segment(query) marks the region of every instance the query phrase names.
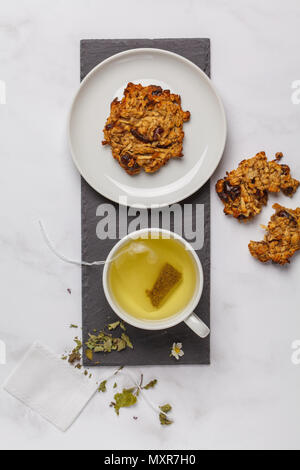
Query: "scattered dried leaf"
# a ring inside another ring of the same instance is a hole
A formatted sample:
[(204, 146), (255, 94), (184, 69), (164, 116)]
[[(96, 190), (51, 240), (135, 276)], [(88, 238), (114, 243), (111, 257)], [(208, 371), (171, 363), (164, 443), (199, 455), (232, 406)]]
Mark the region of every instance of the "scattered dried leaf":
[(128, 335), (124, 333), (122, 333), (121, 337), (125, 342), (128, 347), (132, 349), (133, 349), (133, 346), (131, 341)]
[(118, 321), (113, 323), (112, 323), (108, 325), (108, 330), (114, 330), (120, 325), (120, 321)]
[(147, 386), (142, 387), (143, 389), (148, 390), (151, 388), (154, 388), (158, 381), (157, 380), (156, 378), (155, 380), (153, 380), (146, 385)]
[(160, 413), (159, 417), (161, 425), (169, 425), (173, 424), (173, 421), (169, 420), (166, 414), (162, 413)]
[(89, 349), (86, 349), (85, 352), (85, 354), (88, 360), (93, 361), (93, 351)]
[(106, 380), (102, 382), (101, 382), (99, 387), (98, 388), (98, 392), (103, 392), (103, 393), (107, 391), (106, 384), (107, 384), (107, 380)]
[(136, 389), (134, 388), (132, 389), (123, 389), (123, 393), (118, 393), (114, 396), (115, 402), (113, 405), (115, 409), (117, 415), (119, 415), (119, 412), (120, 408), (125, 407), (130, 407), (136, 404), (137, 400), (137, 397), (132, 392)]
[(167, 404), (159, 407), (162, 412), (164, 413), (168, 413), (172, 410), (172, 406), (169, 404)]
[(74, 362), (82, 360), (81, 359), (81, 354), (77, 351), (73, 351), (69, 356), (68, 362), (71, 364), (74, 364)]
[(114, 342), (114, 343), (117, 347), (117, 351), (119, 352), (125, 349), (126, 349), (126, 343), (123, 339), (117, 338), (116, 338)]
[(79, 337), (75, 337), (74, 340), (77, 346), (74, 348), (68, 357), (68, 362), (71, 364), (75, 364), (73, 363), (81, 360), (81, 356), (80, 351), (82, 347), (82, 342), (77, 338)]

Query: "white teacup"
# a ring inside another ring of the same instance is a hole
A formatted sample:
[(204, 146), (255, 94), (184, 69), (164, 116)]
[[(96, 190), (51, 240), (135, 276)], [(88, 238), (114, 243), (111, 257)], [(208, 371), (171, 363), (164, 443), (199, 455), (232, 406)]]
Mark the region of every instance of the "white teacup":
[[(109, 254), (103, 272), (103, 285), (106, 298), (114, 312), (123, 320), (129, 324), (135, 327), (148, 330), (161, 330), (172, 327), (182, 322), (184, 322), (198, 335), (202, 338), (208, 337), (210, 330), (205, 324), (193, 311), (199, 302), (202, 294), (204, 279), (202, 266), (198, 257), (191, 245), (177, 234), (163, 229), (147, 228), (131, 233), (125, 237), (116, 244)], [(165, 319), (155, 320), (140, 319), (133, 316), (122, 308), (114, 298), (109, 285), (109, 271), (111, 262), (120, 248), (126, 244), (131, 239), (139, 238), (145, 236), (150, 233), (154, 235), (162, 234), (163, 237), (172, 238), (178, 241), (189, 251), (195, 262), (197, 278), (196, 285), (193, 296), (187, 306), (181, 311)]]

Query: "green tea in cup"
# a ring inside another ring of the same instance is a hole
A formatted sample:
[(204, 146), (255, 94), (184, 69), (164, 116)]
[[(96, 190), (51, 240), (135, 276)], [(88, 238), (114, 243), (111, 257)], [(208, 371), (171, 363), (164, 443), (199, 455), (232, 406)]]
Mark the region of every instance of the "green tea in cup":
[(186, 307), (194, 296), (197, 283), (197, 267), (193, 256), (179, 240), (172, 238), (166, 238), (161, 235), (154, 237), (143, 237), (135, 239), (130, 239), (115, 253), (108, 270), (108, 279), (111, 295), (120, 308), (130, 315), (139, 319), (150, 320), (161, 320), (175, 315)]

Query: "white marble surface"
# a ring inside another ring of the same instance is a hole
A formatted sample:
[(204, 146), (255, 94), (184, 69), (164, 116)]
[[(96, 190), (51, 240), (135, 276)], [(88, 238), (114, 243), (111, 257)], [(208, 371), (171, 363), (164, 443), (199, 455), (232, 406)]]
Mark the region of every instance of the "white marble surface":
[[(299, 142), (300, 107), (291, 103), (291, 82), (300, 78), (299, 54), (300, 44), (300, 3), (296, 0), (239, 1), (235, 0), (164, 0), (116, 0), (109, 2), (101, 0), (2, 0), (0, 4), (0, 79), (7, 83), (7, 105), (0, 105), (1, 170), (0, 175), (0, 257), (1, 295), (0, 338), (6, 342), (8, 349), (7, 365), (0, 365), (0, 383), (4, 380), (31, 343), (38, 338), (60, 354), (71, 342), (73, 332), (67, 328), (70, 323), (80, 322), (81, 308), (80, 269), (58, 262), (45, 248), (37, 227), (37, 219), (42, 217), (60, 249), (74, 257), (80, 256), (80, 181), (69, 155), (66, 138), (66, 120), (71, 100), (79, 82), (79, 40), (83, 38), (136, 37), (210, 37), (212, 41), (212, 78), (224, 100), (228, 116), (229, 138), (224, 158), (214, 177), (213, 182), (245, 157), (263, 149), (270, 155), (282, 150), (295, 173), (300, 177)], [(212, 194), (212, 365), (208, 367), (158, 367), (142, 368), (147, 379), (158, 377), (160, 384), (151, 392), (154, 402), (170, 401), (174, 406), (175, 424), (167, 429), (161, 428), (151, 410), (142, 401), (134, 411), (125, 410), (118, 419), (108, 406), (109, 394), (96, 397), (69, 431), (63, 434), (5, 393), (0, 391), (0, 447), (5, 449), (140, 448), (164, 449), (261, 448), (300, 448), (300, 368), (291, 363), (291, 342), (300, 338), (299, 256), (288, 268), (260, 265), (250, 257), (247, 248), (249, 239), (260, 239), (262, 233), (258, 223), (264, 223), (272, 212), (271, 203), (277, 200), (296, 206), (300, 204), (300, 191), (290, 203), (282, 196), (270, 198), (269, 205), (253, 224), (243, 226), (223, 216), (220, 202)], [(139, 416), (138, 422), (132, 419), (133, 414)]]

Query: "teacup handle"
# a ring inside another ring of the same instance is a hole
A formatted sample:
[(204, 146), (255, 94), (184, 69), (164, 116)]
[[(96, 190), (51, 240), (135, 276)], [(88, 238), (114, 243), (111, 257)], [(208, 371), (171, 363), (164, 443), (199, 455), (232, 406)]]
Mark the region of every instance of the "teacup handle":
[(192, 313), (185, 321), (186, 325), (194, 331), (198, 336), (202, 338), (206, 338), (210, 333), (210, 330), (204, 322), (194, 313)]

